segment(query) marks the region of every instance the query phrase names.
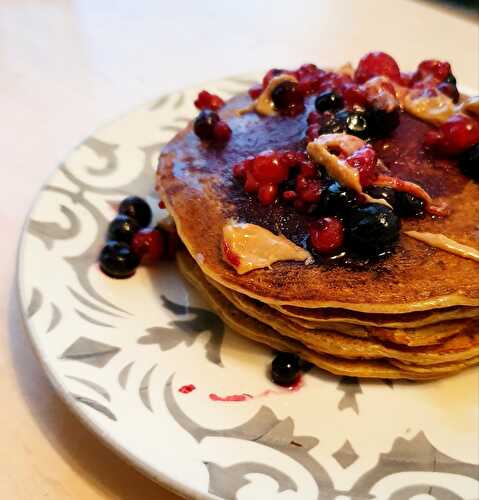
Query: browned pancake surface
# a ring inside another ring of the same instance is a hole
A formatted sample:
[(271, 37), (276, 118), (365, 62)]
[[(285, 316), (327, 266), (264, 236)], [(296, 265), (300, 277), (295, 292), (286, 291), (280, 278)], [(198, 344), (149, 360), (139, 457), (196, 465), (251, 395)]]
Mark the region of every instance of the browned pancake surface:
[[(297, 118), (261, 117), (254, 113), (237, 116), (230, 111), (250, 103), (249, 97), (237, 97), (229, 102), (223, 113), (233, 131), (232, 139), (223, 147), (209, 146), (201, 143), (188, 127), (171, 141), (162, 152), (158, 169), (158, 186), (160, 194), (175, 220), (180, 236), (205, 273), (224, 285), (268, 303), (296, 305), (304, 307), (343, 307), (347, 309), (370, 312), (396, 313), (462, 305), (479, 305), (479, 264), (431, 247), (403, 235), (393, 255), (383, 260), (346, 265), (323, 262), (308, 266), (292, 262), (280, 262), (267, 269), (256, 270), (241, 276), (223, 261), (221, 253), (222, 227), (232, 217), (268, 228), (276, 233), (281, 232), (297, 243), (304, 245), (307, 235), (307, 226), (311, 219), (282, 204), (262, 207), (256, 199), (246, 194), (232, 179), (232, 166), (249, 155), (255, 155), (267, 149), (299, 149), (305, 129), (306, 113)], [(421, 147), (422, 138), (430, 126), (403, 113), (401, 124), (390, 138), (373, 143), (379, 155), (396, 176), (419, 183), (433, 196), (450, 204), (451, 215), (443, 219), (403, 219), (401, 228), (440, 233), (471, 246), (478, 247), (479, 188), (459, 172), (455, 161), (435, 158)]]

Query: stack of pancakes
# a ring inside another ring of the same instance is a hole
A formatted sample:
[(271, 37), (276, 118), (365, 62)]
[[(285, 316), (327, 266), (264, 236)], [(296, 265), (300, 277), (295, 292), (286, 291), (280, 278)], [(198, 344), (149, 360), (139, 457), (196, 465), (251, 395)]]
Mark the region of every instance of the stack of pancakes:
[[(277, 234), (281, 233), (298, 245), (305, 245), (310, 217), (282, 204), (262, 206), (233, 181), (232, 166), (247, 157), (269, 149), (278, 150), (305, 148), (303, 142), (307, 113), (295, 118), (263, 117), (253, 113), (239, 115), (234, 111), (251, 103), (247, 95), (232, 98), (219, 113), (233, 130), (232, 139), (223, 147), (201, 143), (192, 131), (191, 123), (165, 147), (161, 155), (157, 175), (157, 188), (177, 226), (178, 233), (186, 248), (176, 256), (180, 270), (203, 295), (227, 325), (240, 334), (281, 351), (293, 352), (319, 367), (336, 374), (352, 376), (427, 380), (445, 376), (479, 362), (479, 264), (417, 241), (403, 234), (393, 254), (383, 259), (364, 260), (360, 262), (322, 259), (310, 265), (289, 261), (277, 262), (269, 268), (259, 269), (240, 275), (222, 259), (222, 229), (232, 219), (259, 225)], [(436, 160), (422, 147), (422, 137), (431, 126), (403, 113), (400, 125), (389, 138), (371, 142), (380, 157), (394, 176), (420, 184), (436, 200), (449, 203), (450, 215), (442, 219), (424, 218), (403, 220), (401, 229), (440, 233), (470, 246), (478, 247), (479, 187), (461, 174), (454, 160)]]

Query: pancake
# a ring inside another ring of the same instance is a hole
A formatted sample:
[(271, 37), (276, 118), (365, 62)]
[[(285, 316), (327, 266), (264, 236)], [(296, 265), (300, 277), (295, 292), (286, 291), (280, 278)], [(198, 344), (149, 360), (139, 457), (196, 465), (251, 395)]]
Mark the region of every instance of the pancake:
[(410, 313), (386, 314), (373, 314), (349, 311), (344, 309), (320, 308), (322, 309), (311, 309), (292, 306), (273, 306), (283, 314), (291, 317), (300, 324), (306, 327), (316, 327), (310, 325), (315, 325), (327, 323), (344, 323), (369, 326), (414, 328), (438, 323), (451, 320), (465, 318), (479, 318), (479, 308), (471, 307), (453, 307), (428, 311), (419, 311)]
[(281, 335), (271, 327), (245, 314), (232, 305), (222, 293), (209, 283), (199, 268), (186, 253), (177, 253), (177, 259), (178, 267), (182, 273), (202, 295), (225, 323), (229, 327), (235, 332), (254, 341), (264, 344), (276, 350), (295, 353), (305, 360), (320, 368), (337, 375), (371, 378), (404, 379), (428, 381), (455, 373), (467, 366), (472, 360), (451, 362), (428, 366), (423, 368), (412, 363), (399, 363), (393, 360), (379, 359), (366, 360), (362, 359), (347, 359), (316, 352), (298, 341)]
[[(306, 125), (306, 112), (295, 118), (278, 116), (266, 117), (251, 113), (239, 116), (233, 111), (251, 103), (249, 96), (243, 95), (231, 99), (220, 113), (234, 131), (230, 140), (224, 147), (202, 144), (188, 125), (163, 149), (158, 166), (157, 187), (161, 197), (175, 221), (180, 237), (205, 274), (226, 287), (269, 304), (307, 308), (338, 308), (368, 313), (394, 314), (464, 306), (479, 306), (479, 264), (427, 245), (402, 234), (394, 254), (386, 259), (346, 265), (329, 261), (320, 261), (308, 266), (295, 262), (282, 262), (241, 275), (223, 261), (221, 249), (222, 228), (230, 218), (255, 224), (284, 235), (301, 246), (307, 238), (307, 226), (314, 219), (282, 204), (262, 206), (232, 180), (232, 165), (245, 158), (268, 149), (299, 149)], [(376, 140), (371, 143), (394, 176), (419, 183), (436, 201), (447, 201), (452, 213), (444, 218), (402, 219), (402, 229), (441, 233), (470, 246), (478, 247), (479, 187), (460, 173), (456, 160), (439, 160), (422, 148), (422, 137), (432, 126), (402, 112), (400, 126), (386, 139)], [(311, 110), (312, 104), (310, 99), (306, 104)]]
[[(378, 359), (385, 358), (390, 358), (417, 364), (428, 365), (450, 362), (462, 361), (479, 355), (479, 330), (476, 323), (466, 324), (460, 332), (455, 335), (436, 345), (424, 347), (416, 347), (402, 346), (397, 344), (382, 342), (374, 338), (359, 338), (328, 330), (308, 330), (297, 325), (293, 325), (277, 314), (266, 305), (250, 299), (239, 300), (236, 295), (220, 285), (216, 285), (223, 296), (237, 308), (242, 310), (247, 315), (269, 326), (282, 335), (297, 340), (314, 351), (344, 358)], [(201, 271), (187, 253), (180, 253), (177, 258), (183, 268), (193, 268), (197, 274), (201, 275)]]
[(228, 289), (208, 279), (228, 300), (245, 313), (267, 323), (281, 333), (289, 336), (287, 332), (294, 337), (299, 331), (306, 335), (315, 335), (330, 332), (340, 333), (360, 338), (367, 338), (396, 343), (412, 347), (417, 347), (437, 344), (445, 339), (470, 330), (478, 325), (479, 321), (467, 320), (456, 320), (442, 323), (438, 325), (407, 329), (401, 328), (366, 327), (337, 323), (327, 323), (323, 325), (317, 325), (313, 328), (296, 322), (291, 318), (283, 316), (273, 309), (255, 300)]

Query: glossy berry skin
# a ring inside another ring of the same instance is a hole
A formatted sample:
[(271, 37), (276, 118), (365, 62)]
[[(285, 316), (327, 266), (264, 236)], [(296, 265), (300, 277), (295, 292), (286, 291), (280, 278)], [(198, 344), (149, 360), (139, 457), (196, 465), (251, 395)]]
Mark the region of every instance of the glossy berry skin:
[(398, 107), (390, 111), (383, 110), (376, 107), (372, 107), (368, 109), (367, 117), (371, 135), (378, 138), (387, 136), (395, 130), (399, 126), (400, 120), (400, 111)]
[(309, 227), (309, 232), (310, 242), (313, 248), (318, 252), (322, 254), (330, 254), (335, 252), (342, 247), (344, 240), (344, 229), (341, 220), (335, 217), (323, 217)]
[(301, 372), (301, 360), (296, 354), (282, 352), (282, 353), (277, 354), (272, 363), (271, 370), (271, 374), (273, 382), (282, 386), (290, 386), (294, 384), (298, 378)]
[(478, 143), (479, 143), (479, 125), (476, 120), (468, 116), (459, 114), (453, 115), (436, 130), (429, 131), (425, 136), (425, 141), (426, 145), (431, 147), (441, 153), (452, 156), (460, 154)]
[(304, 110), (304, 96), (299, 90), (297, 85), (295, 82), (285, 81), (275, 87), (271, 94), (271, 98), (275, 108), (281, 114), (288, 116), (295, 116)]
[(352, 209), (356, 207), (358, 203), (357, 198), (354, 192), (346, 188), (337, 182), (333, 182), (326, 187), (322, 192), (318, 208), (321, 213), (335, 215), (341, 215), (345, 214)]
[(342, 97), (332, 91), (330, 92), (325, 92), (321, 94), (316, 98), (315, 103), (315, 107), (318, 112), (321, 113), (325, 111), (329, 111), (341, 109), (344, 105)]
[(140, 227), (136, 221), (128, 216), (123, 214), (119, 214), (111, 221), (108, 227), (107, 234), (107, 240), (111, 240), (120, 242), (129, 243), (132, 241), (133, 237)]
[(115, 241), (108, 241), (101, 251), (99, 258), (100, 269), (106, 274), (112, 278), (123, 279), (132, 276), (139, 264), (139, 258), (126, 243)]
[(396, 197), (397, 193), (394, 189), (386, 187), (374, 186), (370, 186), (365, 189), (365, 192), (375, 199), (385, 199), (394, 209), (396, 205)]
[(204, 90), (199, 93), (197, 98), (194, 102), (195, 106), (200, 110), (209, 109), (213, 111), (217, 111), (219, 109), (224, 105), (224, 101), (218, 95), (212, 94), (205, 90)]
[(357, 83), (363, 83), (373, 77), (378, 76), (386, 76), (397, 82), (401, 80), (400, 70), (395, 60), (389, 55), (383, 52), (371, 52), (362, 57), (355, 72), (354, 78)]
[(424, 215), (424, 208), (425, 204), (423, 200), (409, 193), (403, 192), (397, 192), (396, 196), (395, 213), (401, 217), (419, 217)]
[(346, 221), (347, 225), (345, 229), (345, 238), (347, 246), (352, 249), (355, 253), (370, 256), (376, 256), (381, 254), (390, 249), (393, 244), (399, 239), (400, 220), (391, 209), (381, 205), (375, 204), (368, 204), (360, 207), (350, 214)]
[(370, 131), (367, 113), (360, 110), (348, 112), (349, 111), (341, 111), (336, 114), (336, 120), (343, 125), (345, 133), (356, 136), (363, 139), (367, 139), (370, 135)]
[(218, 114), (212, 111), (206, 110), (202, 110), (194, 121), (193, 129), (198, 138), (203, 141), (214, 140), (215, 126), (220, 120)]
[(359, 181), (363, 187), (370, 185), (373, 182), (377, 175), (376, 171), (377, 159), (375, 151), (370, 145), (365, 145), (347, 157), (346, 162), (351, 166), (359, 171)]
[(151, 209), (147, 202), (143, 199), (137, 196), (129, 196), (122, 201), (119, 206), (118, 212), (129, 217), (133, 219), (137, 222), (140, 227), (145, 227), (149, 225), (151, 221), (152, 217)]
[(213, 134), (215, 142), (216, 141), (220, 143), (224, 143), (228, 141), (230, 138), (232, 133), (231, 129), (225, 121), (221, 120), (215, 124)]
[(413, 76), (413, 82), (422, 81), (426, 80), (440, 82), (447, 78), (451, 73), (451, 68), (449, 63), (437, 60), (423, 60), (419, 65), (416, 71)]
[(160, 230), (151, 228), (145, 228), (136, 233), (133, 238), (131, 245), (133, 252), (139, 256), (143, 260), (150, 262), (154, 262), (159, 260), (165, 255), (165, 239), (163, 234)]
[(479, 143), (463, 153), (459, 158), (459, 167), (463, 174), (475, 180), (479, 180)]

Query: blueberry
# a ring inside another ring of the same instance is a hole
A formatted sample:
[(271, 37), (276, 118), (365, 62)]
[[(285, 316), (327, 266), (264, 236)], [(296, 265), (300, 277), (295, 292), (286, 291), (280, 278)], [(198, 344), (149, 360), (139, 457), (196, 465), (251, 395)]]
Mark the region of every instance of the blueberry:
[(140, 227), (137, 222), (133, 219), (124, 214), (120, 214), (115, 217), (111, 222), (108, 227), (107, 234), (107, 240), (111, 240), (123, 242), (130, 243), (133, 237), (138, 231)]
[(354, 192), (337, 182), (333, 182), (326, 187), (321, 194), (320, 203), (319, 201), (318, 209), (321, 213), (333, 215), (340, 215), (352, 209), (357, 206), (357, 198)]
[(126, 243), (115, 241), (108, 241), (100, 253), (99, 260), (101, 270), (106, 274), (111, 277), (120, 279), (127, 278), (133, 275), (139, 264), (139, 258), (130, 248)]
[(341, 109), (344, 105), (343, 100), (339, 95), (334, 92), (324, 92), (317, 97), (315, 101), (315, 106), (317, 111), (321, 113), (325, 111)]
[(443, 80), (443, 83), (451, 84), (455, 86), (456, 84), (457, 86), (457, 81), (455, 77), (452, 73), (449, 73), (447, 77)]
[(391, 111), (383, 110), (372, 106), (367, 113), (369, 127), (371, 135), (375, 137), (385, 137), (395, 130), (399, 126), (400, 118), (400, 113), (399, 108), (395, 108)]
[(396, 195), (396, 199), (395, 210), (398, 215), (402, 217), (419, 217), (424, 215), (424, 206), (425, 204), (423, 200), (408, 193), (404, 192), (398, 192)]
[(399, 238), (400, 220), (391, 209), (381, 205), (375, 204), (369, 204), (358, 208), (350, 214), (347, 220), (345, 229), (346, 243), (355, 253), (372, 256), (381, 254), (390, 249)]
[(118, 210), (120, 214), (126, 215), (135, 220), (141, 228), (148, 226), (151, 222), (152, 214), (150, 207), (146, 201), (141, 198), (137, 196), (131, 196), (124, 199), (121, 203)]
[(217, 113), (209, 110), (202, 110), (199, 114), (194, 121), (193, 129), (195, 134), (202, 140), (210, 140), (214, 139), (214, 132), (215, 126), (219, 121), (220, 119)]
[(271, 98), (275, 108), (282, 114), (293, 115), (303, 110), (304, 108), (304, 96), (299, 90), (297, 85), (295, 82), (285, 81), (275, 87), (271, 94)]
[(386, 187), (374, 186), (370, 186), (365, 189), (365, 192), (375, 199), (385, 199), (394, 209), (396, 205), (396, 197), (397, 193), (394, 189)]
[(277, 354), (272, 363), (271, 372), (273, 382), (279, 385), (286, 386), (292, 385), (297, 379), (301, 370), (301, 360), (297, 355), (290, 353), (282, 352)]
[(326, 112), (321, 116), (320, 121), (320, 128), (319, 130), (320, 134), (335, 133), (341, 133), (345, 131), (346, 126), (345, 121), (338, 120), (332, 113)]
[(347, 110), (343, 110), (336, 114), (336, 120), (343, 124), (344, 130), (347, 134), (354, 135), (363, 139), (367, 139), (370, 135), (370, 129), (368, 120), (368, 116), (366, 112), (361, 110), (357, 110), (349, 112)]
[(479, 144), (477, 144), (460, 155), (459, 160), (459, 167), (463, 174), (475, 180), (479, 180)]

